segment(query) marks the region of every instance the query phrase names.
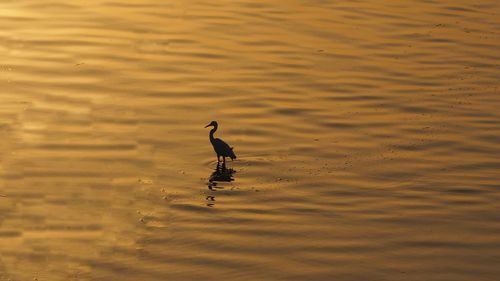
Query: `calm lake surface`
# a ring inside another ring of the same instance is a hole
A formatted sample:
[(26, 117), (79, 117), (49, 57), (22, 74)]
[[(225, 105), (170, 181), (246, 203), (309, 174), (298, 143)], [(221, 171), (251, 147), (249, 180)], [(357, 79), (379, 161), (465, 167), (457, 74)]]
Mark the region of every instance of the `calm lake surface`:
[[(497, 281), (500, 275), (500, 1), (388, 1), (168, 1), (146, 0), (121, 1), (1, 0), (0, 13), (0, 280), (103, 280), (354, 280)], [(217, 163), (204, 126), (214, 119), (219, 122), (218, 136), (234, 146), (239, 159), (226, 165), (235, 170), (232, 182), (209, 183)]]

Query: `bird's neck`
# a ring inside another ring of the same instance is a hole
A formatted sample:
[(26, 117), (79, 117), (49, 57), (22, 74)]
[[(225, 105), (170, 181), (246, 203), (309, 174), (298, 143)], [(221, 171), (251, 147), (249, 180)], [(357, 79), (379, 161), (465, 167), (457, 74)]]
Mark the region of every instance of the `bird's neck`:
[(214, 127), (214, 128), (210, 130), (210, 135), (209, 133), (210, 141), (213, 142), (214, 140), (214, 133), (216, 132), (217, 128), (217, 126)]

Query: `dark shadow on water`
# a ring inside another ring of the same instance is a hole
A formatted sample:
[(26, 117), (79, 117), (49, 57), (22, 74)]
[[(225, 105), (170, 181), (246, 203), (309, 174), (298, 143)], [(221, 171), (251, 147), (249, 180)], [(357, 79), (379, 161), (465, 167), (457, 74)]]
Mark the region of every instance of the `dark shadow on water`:
[[(207, 184), (209, 191), (216, 191), (225, 188), (221, 186), (220, 187), (219, 183), (224, 182), (230, 182), (234, 181), (233, 175), (236, 173), (234, 169), (230, 168), (227, 168), (224, 162), (218, 162), (216, 167), (214, 171), (210, 176)], [(206, 196), (207, 206), (213, 207), (215, 203), (215, 196), (213, 195)]]
[(218, 162), (216, 168), (214, 171), (210, 176), (208, 182), (208, 186), (210, 190), (215, 190), (215, 188), (223, 188), (221, 187), (217, 187), (219, 181), (220, 182), (230, 182), (234, 181), (233, 175), (235, 172), (232, 168), (227, 169), (225, 163), (221, 162)]

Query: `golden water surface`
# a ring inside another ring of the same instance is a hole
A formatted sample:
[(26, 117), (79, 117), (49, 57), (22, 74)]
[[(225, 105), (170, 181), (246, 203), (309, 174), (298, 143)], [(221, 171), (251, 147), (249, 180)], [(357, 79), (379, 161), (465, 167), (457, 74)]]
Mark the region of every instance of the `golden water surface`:
[[(94, 0), (1, 0), (0, 13), (0, 280), (104, 280), (352, 280), (479, 281), (498, 280), (500, 273), (500, 4), (499, 0), (355, 1), (292, 0), (288, 1)], [(226, 165), (235, 170), (232, 182), (209, 183), (217, 163), (204, 126), (214, 119), (220, 123), (216, 135), (234, 146), (239, 159)]]

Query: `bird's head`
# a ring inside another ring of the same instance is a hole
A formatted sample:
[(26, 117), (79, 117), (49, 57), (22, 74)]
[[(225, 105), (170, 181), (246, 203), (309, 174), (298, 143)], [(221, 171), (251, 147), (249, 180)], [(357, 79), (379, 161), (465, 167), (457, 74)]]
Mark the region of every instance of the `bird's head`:
[(206, 128), (211, 126), (216, 127), (218, 126), (218, 123), (216, 121), (212, 121), (207, 125), (204, 127)]

